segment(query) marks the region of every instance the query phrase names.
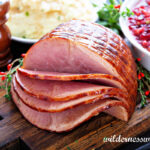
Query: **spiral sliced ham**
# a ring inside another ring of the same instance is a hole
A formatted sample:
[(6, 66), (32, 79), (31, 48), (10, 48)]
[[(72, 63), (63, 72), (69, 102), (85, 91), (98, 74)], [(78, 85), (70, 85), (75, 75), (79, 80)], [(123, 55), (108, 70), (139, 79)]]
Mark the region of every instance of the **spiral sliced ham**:
[[(56, 112), (62, 111), (68, 109), (68, 108), (72, 108), (81, 104), (84, 104), (93, 103), (99, 100), (101, 100), (111, 98), (117, 99), (124, 102), (128, 107), (129, 108), (126, 95), (125, 94), (127, 93), (123, 93), (123, 91), (119, 89), (114, 88), (110, 88), (109, 92), (105, 91), (102, 93), (98, 95), (88, 96), (86, 96), (79, 98), (71, 100), (63, 101), (47, 101), (43, 100), (43, 101), (35, 97), (33, 97), (22, 90), (22, 89), (17, 83), (14, 77), (13, 80), (13, 84), (14, 90), (17, 94), (18, 96), (23, 102), (24, 103), (30, 107), (39, 111)], [(118, 92), (115, 91), (118, 90)]]
[(111, 75), (105, 74), (74, 74), (64, 73), (54, 72), (38, 71), (29, 70), (21, 68), (20, 69), (19, 67), (18, 72), (24, 75), (25, 76), (29, 77), (33, 79), (47, 80), (51, 80), (66, 81), (74, 81), (79, 80), (92, 82), (93, 83), (105, 85), (118, 88), (126, 89), (126, 88), (122, 81), (115, 77)]
[(79, 20), (73, 20), (71, 21), (60, 25), (50, 33), (47, 34), (29, 49), (24, 59), (22, 68), (19, 68), (14, 76), (11, 90), (13, 99), (19, 109), (26, 119), (33, 124), (42, 129), (58, 132), (68, 131), (74, 128), (80, 124), (103, 111), (124, 121), (128, 121), (135, 109), (137, 91), (136, 70), (136, 65), (129, 49), (121, 38), (110, 30), (97, 24)]
[(65, 101), (81, 97), (85, 96), (94, 95), (98, 95), (104, 92), (108, 92), (107, 93), (110, 91), (111, 87), (109, 87), (98, 85), (88, 83), (76, 82), (71, 82), (57, 81), (41, 80), (31, 79), (22, 75), (17, 72), (16, 75), (16, 79), (17, 83), (21, 86), (23, 90), (27, 92), (29, 94), (41, 99), (47, 100), (64, 101)]
[[(100, 112), (105, 111), (106, 111), (107, 114), (107, 109), (109, 109), (109, 113), (120, 119), (127, 121), (129, 117), (129, 113), (127, 112), (126, 105), (123, 103), (116, 100), (110, 100), (112, 99), (98, 101), (94, 103), (81, 105), (77, 107), (60, 112), (53, 113), (47, 112), (40, 112), (33, 109), (24, 104), (19, 98), (12, 87), (11, 90), (12, 96), (15, 103), (19, 109), (26, 119), (34, 125), (42, 129), (58, 132), (61, 132), (68, 131), (79, 125), (83, 122), (86, 121), (92, 117), (99, 114)], [(110, 109), (114, 107), (115, 107), (116, 111)]]
[(128, 101), (128, 93), (125, 91), (118, 88), (114, 88), (106, 86), (97, 85), (88, 83), (76, 82), (68, 82), (60, 81), (42, 80), (32, 79), (28, 77), (24, 76), (17, 72), (16, 75), (16, 80), (17, 82), (25, 92), (40, 99), (48, 100), (53, 101), (66, 101), (86, 96), (98, 95), (103, 94), (105, 93), (105, 97), (107, 97), (107, 95), (112, 95), (117, 93), (117, 94), (119, 98), (119, 95), (127, 101)]

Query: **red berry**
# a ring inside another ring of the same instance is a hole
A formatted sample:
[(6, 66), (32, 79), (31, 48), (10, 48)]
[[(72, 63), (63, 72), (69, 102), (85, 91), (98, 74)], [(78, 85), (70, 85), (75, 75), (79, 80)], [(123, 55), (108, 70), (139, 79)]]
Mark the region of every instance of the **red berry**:
[(133, 20), (133, 17), (129, 17), (128, 20)]
[(146, 2), (149, 6), (150, 4), (150, 0), (146, 0)]
[(6, 75), (6, 73), (4, 72), (0, 72), (0, 75)]
[(11, 68), (13, 66), (11, 65), (13, 64), (8, 64), (7, 67), (8, 72)]
[(135, 60), (140, 61), (141, 61), (141, 58), (138, 58)]
[(142, 40), (142, 45), (145, 47), (149, 46), (148, 45), (148, 41), (144, 40), (143, 42)]
[(140, 39), (145, 40), (150, 40), (150, 33), (146, 33), (148, 34), (144, 33), (140, 35)]
[(3, 81), (7, 78), (4, 76), (0, 79)]
[(129, 29), (132, 30), (136, 29), (137, 27), (133, 25), (129, 25)]
[(120, 3), (119, 5), (115, 5), (114, 8), (119, 9), (120, 9)]
[(142, 78), (140, 74), (138, 74), (138, 79), (140, 80)]
[(145, 9), (145, 6), (141, 6), (138, 8), (142, 9)]
[(26, 54), (22, 53), (24, 54), (20, 54), (22, 55), (20, 56), (24, 58)]
[(139, 35), (143, 33), (145, 28), (144, 27), (140, 27), (142, 28), (134, 29), (134, 33), (135, 35)]
[(137, 8), (136, 8), (133, 10), (134, 14), (133, 16), (128, 18), (129, 22), (129, 28), (135, 36), (135, 38), (139, 44), (140, 44), (149, 51), (150, 51), (150, 0), (146, 0), (146, 1), (148, 5), (146, 6), (143, 5)]
[(141, 72), (140, 74), (142, 78), (143, 77), (145, 76), (144, 73)]
[(147, 8), (143, 9), (142, 8), (141, 12), (144, 16), (148, 16), (148, 13), (146, 9)]
[(146, 91), (145, 94), (147, 97), (150, 93), (150, 91)]
[(138, 16), (141, 14), (138, 8), (135, 8), (133, 11), (134, 14)]

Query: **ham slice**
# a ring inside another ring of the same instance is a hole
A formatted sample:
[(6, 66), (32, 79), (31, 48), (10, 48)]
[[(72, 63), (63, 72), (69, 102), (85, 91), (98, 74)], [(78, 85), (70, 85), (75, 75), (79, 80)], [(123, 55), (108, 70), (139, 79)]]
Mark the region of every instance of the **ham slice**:
[(108, 86), (119, 88), (126, 89), (126, 88), (122, 81), (119, 79), (111, 75), (105, 74), (74, 74), (54, 72), (40, 71), (34, 71), (21, 68), (20, 69), (19, 67), (18, 72), (24, 75), (25, 76), (29, 77), (33, 79), (47, 80), (51, 80), (66, 81), (70, 81), (81, 80), (85, 81), (89, 80), (88, 81), (103, 85)]
[[(18, 96), (22, 101), (24, 103), (30, 107), (39, 111), (48, 112), (57, 112), (65, 110), (83, 104), (93, 103), (99, 100), (111, 98), (115, 98), (123, 101), (128, 105), (127, 101), (126, 103), (126, 98), (124, 98), (124, 100), (122, 94), (121, 97), (118, 91), (117, 93), (115, 87), (114, 89), (113, 87), (109, 93), (105, 93), (105, 92), (99, 95), (89, 96), (87, 96), (80, 98), (67, 101), (43, 101), (35, 97), (33, 97), (29, 95), (21, 89), (21, 88), (16, 82), (15, 78), (13, 78), (13, 85), (14, 89)], [(116, 92), (114, 95), (114, 91)], [(128, 108), (130, 107), (129, 105)]]
[[(77, 107), (60, 112), (53, 113), (47, 112), (40, 112), (33, 109), (24, 104), (19, 98), (12, 87), (11, 90), (12, 96), (15, 103), (19, 109), (20, 111), (27, 120), (36, 126), (42, 129), (58, 132), (61, 132), (68, 131), (74, 128), (83, 122), (88, 120), (92, 117), (99, 114), (101, 112), (107, 110), (109, 110), (109, 114), (110, 113), (116, 117), (117, 117), (122, 120), (127, 121), (129, 118), (129, 114), (127, 110), (126, 105), (122, 102), (115, 100), (110, 100), (112, 99), (98, 101), (94, 103), (81, 105)], [(120, 113), (116, 113), (114, 109), (111, 109), (114, 107)]]
[(16, 80), (18, 84), (22, 87), (22, 89), (31, 95), (35, 96), (38, 98), (47, 100), (64, 101), (73, 99), (85, 96), (94, 95), (98, 95), (111, 89), (111, 87), (102, 86), (88, 83), (76, 82), (54, 81), (44, 80), (32, 79), (22, 75), (17, 72), (16, 75)]
[(44, 80), (32, 79), (28, 77), (22, 75), (17, 72), (16, 75), (16, 80), (17, 82), (24, 91), (30, 95), (40, 99), (51, 101), (69, 101), (75, 99), (81, 98), (87, 96), (102, 95), (105, 100), (105, 98), (114, 97), (123, 101), (133, 109), (131, 103), (132, 105), (132, 102), (128, 96), (128, 93), (125, 91), (118, 88), (112, 88), (112, 87), (96, 85), (87, 83), (77, 82), (54, 81)]

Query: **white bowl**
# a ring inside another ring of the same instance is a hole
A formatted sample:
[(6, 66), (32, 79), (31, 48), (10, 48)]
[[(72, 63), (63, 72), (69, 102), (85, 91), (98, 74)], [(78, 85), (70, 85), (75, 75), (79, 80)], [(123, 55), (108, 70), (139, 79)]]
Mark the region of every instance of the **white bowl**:
[[(134, 56), (137, 58), (141, 58), (141, 61), (140, 61), (143, 66), (148, 70), (150, 71), (150, 52), (140, 45), (136, 40), (134, 36), (128, 27), (128, 17), (124, 18), (125, 17), (120, 17), (120, 20), (119, 20), (122, 31), (124, 34), (134, 47), (132, 51)], [(129, 8), (131, 10), (136, 7), (139, 2), (139, 0), (125, 0), (125, 1), (122, 6), (120, 11), (122, 12), (123, 11), (127, 8)], [(139, 5), (138, 6), (139, 8)]]
[(30, 44), (36, 43), (38, 40), (39, 39), (30, 39), (18, 37), (12, 36), (12, 40), (23, 43)]
[[(12, 36), (12, 40), (19, 42), (28, 44), (32, 44), (36, 43), (39, 39), (29, 39), (20, 37)], [(106, 3), (106, 0), (100, 0), (102, 1), (96, 0), (90, 0), (92, 4), (93, 2), (95, 4), (99, 7), (95, 7), (95, 8), (97, 11), (101, 8), (102, 8), (104, 3)], [(93, 18), (93, 22), (96, 22), (98, 20), (98, 16), (95, 18)]]

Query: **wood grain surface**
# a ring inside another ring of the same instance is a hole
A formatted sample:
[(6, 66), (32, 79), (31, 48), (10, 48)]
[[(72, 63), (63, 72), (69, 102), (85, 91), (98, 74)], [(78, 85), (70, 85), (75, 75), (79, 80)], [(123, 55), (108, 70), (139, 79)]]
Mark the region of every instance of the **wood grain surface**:
[(39, 129), (28, 122), (24, 118), (20, 113), (14, 103), (11, 101), (6, 100), (3, 96), (6, 93), (2, 90), (0, 90), (0, 145), (0, 149), (5, 150), (5, 149), (12, 150), (61, 150), (59, 149), (68, 150), (92, 150), (96, 149), (109, 150), (116, 148), (122, 145), (124, 143), (117, 143), (103, 142), (103, 137), (110, 137), (114, 135), (118, 136), (119, 134), (123, 137), (133, 137), (137, 136), (146, 131), (150, 129), (150, 103), (143, 109), (139, 110), (138, 105), (131, 119), (128, 123), (121, 121), (103, 113), (95, 117), (84, 123), (72, 131), (71, 132), (63, 133), (59, 134), (46, 131)]

